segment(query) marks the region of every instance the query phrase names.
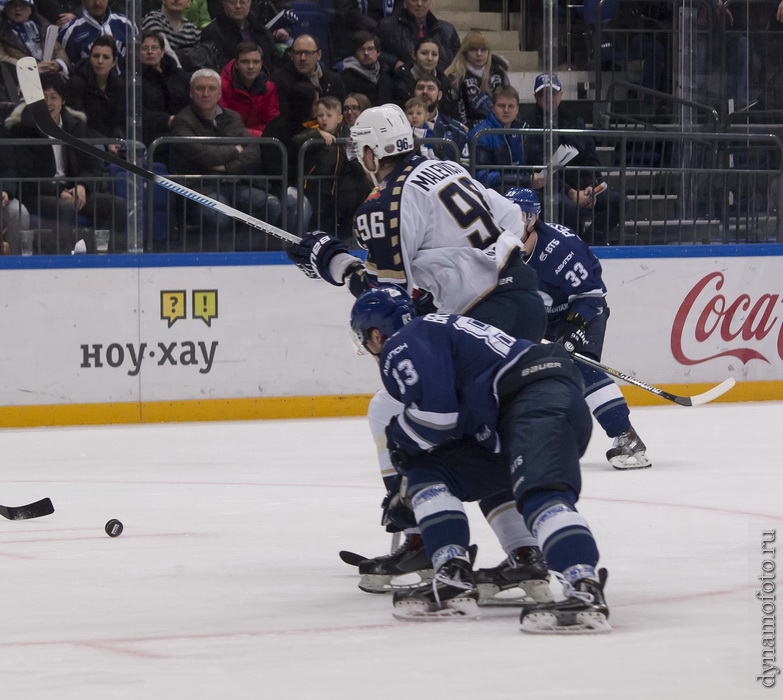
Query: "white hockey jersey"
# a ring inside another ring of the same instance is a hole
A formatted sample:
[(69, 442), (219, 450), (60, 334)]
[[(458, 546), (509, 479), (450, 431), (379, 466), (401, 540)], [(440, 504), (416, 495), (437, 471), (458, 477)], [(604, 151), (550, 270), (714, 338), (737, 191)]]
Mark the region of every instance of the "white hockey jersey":
[(523, 227), (518, 207), (495, 191), (487, 189), (478, 182), (459, 164), (449, 161), (431, 160), (412, 154), (396, 167), (370, 195), (357, 211), (354, 221), (354, 233), (360, 244), (367, 249), (366, 273), (378, 283), (393, 283), (406, 287), (411, 294), (416, 288), (429, 291), (440, 313), (461, 313), (493, 289), (498, 283), (498, 271), (520, 244)]

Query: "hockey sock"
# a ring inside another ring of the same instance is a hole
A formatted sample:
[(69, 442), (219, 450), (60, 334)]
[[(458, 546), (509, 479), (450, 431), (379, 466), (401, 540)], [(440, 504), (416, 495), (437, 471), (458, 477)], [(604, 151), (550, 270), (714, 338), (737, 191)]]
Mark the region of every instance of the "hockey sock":
[(518, 511), (514, 500), (509, 498), (509, 494), (502, 497), (492, 497), (479, 501), (480, 507), (493, 531), (498, 539), (505, 553), (509, 554), (514, 550), (520, 547), (531, 546), (538, 546), (538, 542), (528, 529), (522, 516)]
[(571, 492), (546, 491), (535, 493), (524, 502), (524, 516), (530, 530), (537, 539), (552, 570), (563, 572), (577, 565), (593, 567), (597, 564), (599, 555), (596, 543), (585, 518), (575, 510), (576, 496)]
[(577, 362), (577, 366), (581, 372), (585, 385), (584, 397), (591, 412), (609, 437), (614, 437), (631, 429), (629, 408), (619, 388), (612, 378), (602, 371)]
[(453, 495), (443, 483), (431, 482), (416, 485), (411, 492), (411, 501), (427, 552), (431, 558), (442, 549), (452, 546), (461, 547), (465, 552), (468, 548), (470, 535), (468, 521), (462, 502)]

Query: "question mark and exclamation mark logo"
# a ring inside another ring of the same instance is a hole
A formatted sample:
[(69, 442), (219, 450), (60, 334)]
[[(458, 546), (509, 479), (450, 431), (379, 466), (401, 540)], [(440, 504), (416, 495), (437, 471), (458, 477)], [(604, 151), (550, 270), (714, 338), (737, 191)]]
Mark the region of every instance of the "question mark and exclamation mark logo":
[[(218, 317), (218, 290), (192, 290), (191, 297), (192, 318), (201, 318), (207, 326), (211, 326), (211, 320)], [(187, 292), (183, 290), (161, 291), (161, 318), (168, 321), (169, 328), (179, 319), (187, 318)]]

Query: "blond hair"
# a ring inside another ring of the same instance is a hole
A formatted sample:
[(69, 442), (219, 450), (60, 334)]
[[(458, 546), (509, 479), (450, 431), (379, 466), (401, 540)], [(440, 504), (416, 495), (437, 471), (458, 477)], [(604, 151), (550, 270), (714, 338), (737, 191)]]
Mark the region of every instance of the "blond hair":
[(454, 88), (458, 89), (460, 84), (464, 79), (468, 71), (467, 64), (467, 53), (471, 50), (480, 48), (488, 50), (488, 58), (482, 75), (480, 88), (482, 92), (490, 94), (490, 85), (489, 81), (490, 69), (492, 61), (492, 54), (489, 42), (481, 32), (477, 31), (470, 31), (465, 36), (458, 52), (451, 63), (444, 71), (451, 81)]

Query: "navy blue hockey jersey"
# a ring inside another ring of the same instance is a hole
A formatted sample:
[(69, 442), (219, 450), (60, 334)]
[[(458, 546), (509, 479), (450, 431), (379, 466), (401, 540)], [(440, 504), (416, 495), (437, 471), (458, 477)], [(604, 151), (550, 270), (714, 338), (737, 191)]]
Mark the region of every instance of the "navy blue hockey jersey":
[(457, 315), (431, 314), (413, 320), (385, 342), (380, 358), (380, 369), (386, 390), (406, 407), (391, 430), (390, 438), (410, 455), (426, 451), (451, 439), (472, 437), (482, 446), (494, 451), (500, 449), (496, 431), (498, 411), (497, 382), (532, 345), (529, 341), (511, 337), (494, 327), (471, 318)]
[(549, 331), (556, 331), (569, 311), (578, 312), (588, 323), (605, 305), (606, 288), (602, 279), (602, 269), (599, 261), (586, 243), (568, 227), (556, 224), (550, 224), (539, 220), (536, 226), (537, 241), (526, 263), (537, 271), (539, 282), (539, 290), (543, 298), (547, 313)]

